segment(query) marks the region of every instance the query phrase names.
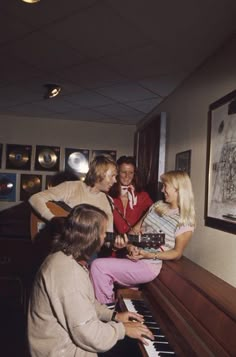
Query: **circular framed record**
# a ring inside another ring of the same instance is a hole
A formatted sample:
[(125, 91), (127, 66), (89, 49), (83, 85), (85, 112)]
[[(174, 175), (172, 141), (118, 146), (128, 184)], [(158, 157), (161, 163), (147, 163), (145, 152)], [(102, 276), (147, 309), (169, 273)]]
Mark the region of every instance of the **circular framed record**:
[(3, 196), (7, 196), (12, 192), (14, 188), (14, 183), (6, 176), (2, 176), (4, 177), (0, 177), (0, 195)]
[(24, 145), (17, 145), (7, 144), (6, 151), (6, 169), (11, 169), (30, 170), (31, 162), (31, 160), (32, 146)]
[(88, 162), (89, 164), (89, 150), (83, 149), (67, 149), (69, 148), (65, 149), (65, 169), (67, 170), (71, 170), (77, 173), (82, 174), (86, 174), (88, 171), (89, 167)]
[(78, 152), (73, 152), (75, 153), (71, 153), (68, 158), (68, 164), (70, 168), (77, 172), (84, 173), (86, 173), (88, 170), (88, 161), (84, 155), (82, 153)]
[(60, 156), (60, 148), (58, 147), (38, 146), (36, 146), (35, 168), (36, 170), (53, 171), (57, 171), (59, 170)]
[(20, 200), (23, 201), (28, 200), (31, 195), (41, 191), (42, 189), (42, 176), (40, 175), (22, 174), (21, 177), (20, 196)]
[(38, 161), (39, 163), (43, 168), (50, 169), (54, 167), (56, 163), (58, 158), (57, 157), (54, 151), (50, 149), (46, 149), (42, 151), (41, 151), (38, 156)]
[(0, 173), (0, 200), (3, 201), (15, 201), (16, 199), (16, 174), (14, 173)]

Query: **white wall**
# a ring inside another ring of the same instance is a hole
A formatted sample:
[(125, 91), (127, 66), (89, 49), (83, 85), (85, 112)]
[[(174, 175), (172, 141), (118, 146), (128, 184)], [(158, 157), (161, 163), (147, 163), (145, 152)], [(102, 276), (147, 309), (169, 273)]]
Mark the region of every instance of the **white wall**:
[(196, 72), (176, 91), (164, 102), (158, 108), (158, 112), (163, 111), (167, 112), (167, 171), (175, 168), (175, 157), (176, 153), (191, 149), (192, 150), (191, 171), (191, 177), (195, 194), (197, 217), (197, 227), (192, 240), (186, 251), (186, 256), (235, 287), (236, 285), (236, 235), (227, 233), (222, 231), (204, 226), (205, 183), (206, 167), (207, 121), (209, 105), (215, 101), (236, 89), (236, 37), (224, 46), (216, 55), (212, 57)]
[[(0, 116), (0, 143), (7, 144), (20, 144), (33, 146), (33, 158), (36, 145), (41, 145), (60, 146), (62, 150), (60, 170), (64, 170), (64, 148), (79, 148), (92, 150), (117, 150), (117, 158), (122, 155), (133, 155), (133, 146), (135, 126), (131, 126), (112, 124), (99, 124), (92, 122), (81, 122), (61, 120), (50, 120), (42, 118), (28, 118)], [(32, 168), (31, 172), (27, 171), (13, 170), (5, 170), (5, 155), (3, 152), (3, 160), (0, 172), (10, 172), (17, 173), (17, 202), (19, 198), (20, 173), (35, 173), (43, 175), (43, 184), (45, 180), (45, 175), (50, 173), (47, 171), (34, 171), (33, 166), (34, 162), (32, 162)], [(17, 203), (0, 202), (0, 210), (9, 207)]]

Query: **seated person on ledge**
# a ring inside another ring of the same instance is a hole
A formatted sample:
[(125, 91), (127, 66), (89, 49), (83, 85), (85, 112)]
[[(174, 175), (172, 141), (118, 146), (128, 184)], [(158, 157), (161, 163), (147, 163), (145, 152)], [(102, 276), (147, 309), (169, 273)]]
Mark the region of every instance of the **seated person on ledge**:
[(160, 231), (165, 234), (165, 244), (155, 250), (152, 248), (141, 249), (129, 243), (127, 237), (123, 238), (117, 237), (115, 243), (116, 248), (121, 248), (126, 247), (127, 251), (126, 258), (122, 259), (114, 258), (100, 258), (93, 261), (91, 265), (90, 272), (95, 292), (96, 298), (102, 303), (111, 303), (115, 301), (114, 290), (114, 283), (125, 287), (130, 286), (135, 286), (149, 282), (155, 279), (160, 272), (163, 260), (175, 260), (180, 259), (183, 254), (184, 250), (188, 244), (195, 228), (195, 220), (194, 197), (191, 182), (187, 173), (182, 171), (171, 171), (161, 175), (161, 180), (163, 184), (164, 201), (159, 201), (153, 204), (144, 218), (132, 230), (141, 233), (159, 233)]

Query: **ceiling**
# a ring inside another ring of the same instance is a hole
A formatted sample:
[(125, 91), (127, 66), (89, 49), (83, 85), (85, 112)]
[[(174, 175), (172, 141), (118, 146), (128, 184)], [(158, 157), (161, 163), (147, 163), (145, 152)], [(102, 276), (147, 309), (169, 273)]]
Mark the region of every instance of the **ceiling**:
[[(236, 0), (49, 0), (43, 0), (36, 4), (27, 4), (17, 0), (0, 0), (0, 115), (36, 118), (43, 118), (90, 121), (102, 123), (113, 123), (135, 125), (178, 87), (200, 64), (220, 47), (232, 34), (236, 28)], [(59, 96), (52, 99), (44, 99), (45, 91), (44, 84), (55, 83), (61, 85), (62, 90)]]

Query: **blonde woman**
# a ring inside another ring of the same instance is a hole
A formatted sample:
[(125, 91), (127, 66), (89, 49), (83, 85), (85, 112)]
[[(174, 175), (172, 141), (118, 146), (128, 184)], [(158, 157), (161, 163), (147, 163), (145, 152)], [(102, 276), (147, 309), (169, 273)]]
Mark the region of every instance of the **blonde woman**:
[(127, 249), (127, 259), (105, 258), (97, 259), (92, 263), (91, 270), (91, 276), (95, 291), (96, 296), (99, 301), (105, 303), (110, 303), (114, 301), (114, 297), (113, 286), (115, 282), (123, 286), (133, 286), (151, 281), (157, 277), (162, 267), (162, 260), (176, 260), (180, 259), (192, 236), (195, 226), (195, 220), (194, 197), (191, 182), (187, 173), (182, 171), (170, 171), (161, 175), (161, 180), (163, 185), (162, 190), (165, 200), (154, 203), (150, 208), (146, 216), (134, 228), (135, 232), (150, 233), (156, 233), (163, 232), (165, 235), (165, 244), (156, 250), (152, 249), (141, 249), (133, 245), (128, 243), (125, 237), (125, 241), (120, 238), (116, 239), (116, 247), (119, 248), (125, 245)]

